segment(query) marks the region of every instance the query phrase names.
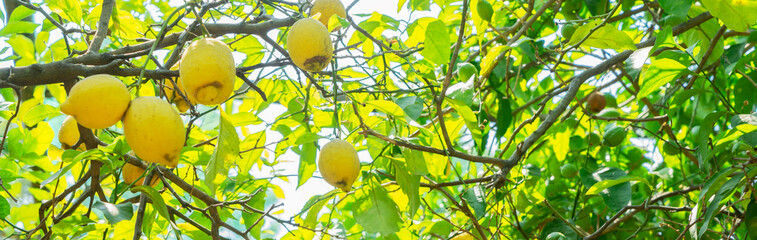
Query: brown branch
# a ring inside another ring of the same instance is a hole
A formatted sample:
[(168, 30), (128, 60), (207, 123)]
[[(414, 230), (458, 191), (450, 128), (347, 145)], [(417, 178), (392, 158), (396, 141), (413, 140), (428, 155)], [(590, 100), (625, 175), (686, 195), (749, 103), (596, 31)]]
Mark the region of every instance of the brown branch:
[(86, 54), (90, 54), (99, 52), (102, 44), (108, 33), (109, 29), (109, 21), (114, 8), (115, 3), (114, 0), (103, 0), (101, 13), (100, 18), (97, 25), (97, 30), (93, 39)]

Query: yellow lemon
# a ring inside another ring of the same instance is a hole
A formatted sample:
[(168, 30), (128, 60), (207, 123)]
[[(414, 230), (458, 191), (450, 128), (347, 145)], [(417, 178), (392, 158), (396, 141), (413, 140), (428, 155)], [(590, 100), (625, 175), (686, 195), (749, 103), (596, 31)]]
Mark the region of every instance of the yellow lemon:
[[(188, 96), (182, 85), (180, 76), (176, 81), (176, 87), (169, 81), (165, 81), (165, 85), (164, 90), (169, 101), (173, 103), (177, 107), (180, 112), (186, 112), (190, 106), (187, 102), (179, 93), (180, 91), (184, 96)], [(169, 69), (172, 70), (178, 70), (180, 64), (178, 63)], [(179, 92), (173, 90), (178, 87)], [(192, 104), (196, 104), (196, 102), (192, 100)]]
[(450, 239), (451, 240), (472, 240), (476, 239), (469, 233), (465, 232), (461, 234), (459, 234)]
[(335, 139), (323, 146), (320, 152), (317, 166), (324, 180), (331, 185), (340, 189), (346, 192), (350, 191), (353, 183), (357, 178), (360, 172), (360, 164), (357, 153), (353, 145), (346, 141), (338, 139)]
[(325, 26), (316, 20), (311, 18), (304, 18), (299, 20), (291, 27), (287, 37), (287, 49), (291, 58), (295, 65), (306, 71), (313, 72), (321, 71), (328, 65), (331, 60), (333, 52), (333, 47), (329, 33)]
[[(328, 28), (329, 19), (330, 19), (332, 15), (336, 14), (342, 18), (346, 18), (346, 12), (345, 8), (343, 4), (340, 0), (315, 0), (312, 7), (310, 11), (310, 16), (314, 16), (315, 14), (320, 13), (320, 17), (317, 19)], [(340, 28), (340, 26), (336, 26), (335, 30)]]
[(179, 69), (182, 86), (191, 102), (195, 102), (207, 105), (216, 105), (226, 101), (232, 93), (236, 76), (236, 69), (232, 53), (228, 46), (223, 42), (217, 39), (211, 38), (202, 38), (191, 43), (184, 53), (181, 60)]
[[(141, 175), (147, 170), (126, 162), (122, 169), (122, 176), (125, 183), (129, 184), (134, 183), (133, 186), (142, 186), (145, 178)], [(155, 186), (158, 182), (158, 177), (156, 172), (151, 179), (150, 186)]]
[(185, 129), (182, 121), (177, 111), (173, 109), (169, 103), (156, 97), (146, 96), (148, 97), (140, 97), (133, 100), (123, 119), (124, 133), (127, 142), (137, 156), (142, 159), (148, 162), (160, 164), (169, 167), (176, 167), (185, 141)]
[(69, 149), (79, 141), (80, 135), (78, 128), (78, 125), (75, 119), (71, 116), (67, 116), (64, 120), (59, 130), (59, 134), (58, 138), (61, 145), (63, 149)]
[(92, 129), (100, 129), (109, 127), (114, 125), (121, 119), (129, 105), (130, 99), (130, 95), (125, 85), (118, 79), (110, 75), (100, 74), (88, 77), (78, 82), (70, 90), (68, 98), (61, 104), (60, 109), (63, 113), (73, 116), (80, 125)]

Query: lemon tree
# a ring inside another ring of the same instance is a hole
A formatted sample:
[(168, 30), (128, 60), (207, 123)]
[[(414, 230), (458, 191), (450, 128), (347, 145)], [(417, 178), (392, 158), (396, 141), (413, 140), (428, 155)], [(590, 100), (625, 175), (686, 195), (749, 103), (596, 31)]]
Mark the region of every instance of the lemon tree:
[(545, 239), (756, 239), (757, 195), (754, 190), (757, 140), (757, 2), (728, 0), (584, 0), (496, 1), (474, 0), (420, 1), (416, 0), (179, 1), (6, 0), (0, 20), (0, 221), (0, 237), (12, 239)]

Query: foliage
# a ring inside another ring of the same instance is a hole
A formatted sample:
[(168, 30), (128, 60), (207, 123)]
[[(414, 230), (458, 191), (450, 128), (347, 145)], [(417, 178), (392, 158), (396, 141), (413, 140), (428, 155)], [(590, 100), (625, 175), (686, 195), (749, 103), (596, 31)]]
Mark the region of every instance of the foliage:
[[(308, 16), (308, 1), (188, 1), (176, 5), (161, 1), (6, 1), (5, 25), (0, 32), (2, 62), (13, 67), (0, 68), (0, 149), (0, 211), (2, 235), (36, 239), (133, 239), (146, 238), (215, 239), (449, 239), (463, 233), (478, 239), (543, 239), (549, 236), (571, 239), (677, 239), (756, 238), (754, 184), (757, 140), (757, 50), (757, 2), (730, 0), (583, 0), (491, 1), (491, 19), (481, 0), (398, 0), (397, 14), (353, 13), (352, 7), (372, 1), (346, 1), (347, 18), (332, 16), (328, 22), (335, 55), (327, 69), (313, 73), (300, 70), (290, 61), (287, 49), (287, 32), (296, 20)], [(59, 108), (76, 80), (97, 74), (112, 74), (127, 85), (131, 97), (156, 96), (171, 102), (179, 71), (171, 68), (179, 60), (183, 48), (202, 36), (215, 37), (228, 45), (235, 55), (237, 76), (232, 97), (218, 106), (192, 105), (182, 117), (188, 135), (177, 168), (148, 165), (135, 157), (124, 137), (123, 123), (97, 131), (79, 126), (80, 141), (66, 150), (56, 139), (64, 117)], [(362, 164), (360, 176), (349, 192), (308, 189), (302, 185), (322, 181), (316, 165), (319, 148), (332, 139), (345, 139), (357, 149)], [(158, 175), (161, 183), (154, 187), (128, 185), (120, 177), (126, 162), (145, 168), (145, 180)], [(313, 195), (293, 217), (285, 214), (288, 187)], [(585, 101), (595, 91), (607, 97), (608, 114), (590, 112)], [(606, 144), (599, 138), (611, 129), (616, 137)], [(457, 72), (458, 66), (469, 66), (462, 75)]]

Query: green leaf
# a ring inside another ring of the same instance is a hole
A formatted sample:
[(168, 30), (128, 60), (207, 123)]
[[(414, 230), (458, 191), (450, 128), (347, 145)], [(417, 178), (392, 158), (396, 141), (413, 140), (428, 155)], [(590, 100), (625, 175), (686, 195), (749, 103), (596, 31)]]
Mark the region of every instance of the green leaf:
[(368, 191), (365, 186), (359, 191), (367, 191), (366, 196), (355, 202), (353, 213), (358, 224), (362, 225), (365, 231), (375, 233), (380, 233), (386, 236), (394, 234), (400, 230), (400, 224), (403, 222), (400, 216), (396, 203), (390, 199), (386, 190), (379, 184), (373, 183)]
[(714, 16), (720, 19), (730, 29), (741, 32), (747, 31), (751, 25), (757, 21), (757, 1), (743, 0), (702, 0), (702, 3), (707, 10)]
[(411, 173), (412, 174), (422, 176), (428, 174), (428, 171), (425, 160), (422, 153), (418, 151), (405, 148), (403, 152), (407, 166)]
[(297, 187), (301, 186), (310, 178), (311, 178), (317, 167), (316, 164), (316, 157), (317, 151), (316, 147), (315, 142), (309, 142), (301, 145), (301, 149), (293, 148), (293, 150), (300, 155), (300, 158), (298, 170), (298, 183)]
[(513, 115), (512, 117), (512, 112), (510, 104), (510, 100), (502, 96), (498, 93), (500, 96), (498, 99), (498, 103), (499, 109), (497, 115), (497, 128), (495, 136), (497, 138), (503, 137), (510, 125), (512, 121)]
[(93, 204), (93, 208), (99, 210), (110, 224), (115, 224), (119, 222), (124, 220), (129, 221), (132, 217), (134, 212), (133, 207), (134, 204), (130, 202), (126, 202), (119, 204), (114, 204), (106, 202), (96, 201)]
[(82, 18), (82, 9), (79, 1), (75, 0), (52, 0), (54, 1), (49, 1), (47, 6), (55, 13), (67, 20), (80, 25)]
[[(616, 212), (631, 203), (631, 185), (626, 181), (607, 188), (598, 193), (604, 200), (608, 207)], [(612, 168), (603, 168), (599, 169), (593, 173), (588, 172), (584, 167), (579, 171), (582, 182), (587, 187), (591, 189), (597, 183), (607, 180), (616, 180), (625, 178), (627, 176), (626, 172), (620, 169), (610, 167)]]
[(486, 215), (486, 195), (481, 187), (476, 185), (469, 188), (464, 192), (463, 196), (467, 202), (471, 207), (477, 219), (479, 219)]
[(153, 208), (158, 212), (158, 214), (161, 216), (167, 221), (175, 228), (177, 228), (174, 223), (174, 222), (170, 220), (168, 209), (161, 195), (156, 190), (151, 187), (145, 186), (133, 186), (130, 188), (131, 192), (139, 192), (143, 193), (151, 199)]
[(746, 230), (749, 236), (749, 239), (753, 240), (757, 240), (757, 202), (755, 202), (755, 198), (753, 197), (752, 196), (751, 200), (747, 206), (744, 218), (746, 225)]
[(296, 140), (294, 144), (295, 145), (299, 145), (307, 143), (309, 143), (317, 141), (319, 139), (324, 138), (319, 135), (315, 133), (309, 132), (303, 132), (303, 134), (299, 135)]
[(404, 112), (402, 108), (395, 103), (391, 101), (383, 100), (370, 100), (372, 101), (368, 101), (365, 103), (371, 106), (372, 106), (376, 109), (390, 115), (398, 117), (404, 117)]
[(61, 115), (60, 111), (56, 108), (52, 106), (42, 104), (44, 105), (38, 105), (33, 107), (24, 115), (23, 120), (24, 123), (29, 126), (33, 126), (47, 118), (55, 117)]
[(234, 127), (225, 111), (220, 111), (220, 126), (218, 142), (208, 163), (206, 169), (204, 182), (210, 191), (210, 193), (215, 192), (216, 184), (224, 180), (222, 178), (217, 178), (220, 173), (223, 176), (227, 176), (229, 167), (233, 163), (239, 158), (239, 137)]
[(420, 117), (423, 111), (423, 99), (416, 96), (406, 96), (396, 100), (396, 104), (402, 108), (402, 109), (409, 118), (415, 121)]
[[(743, 173), (739, 172), (735, 176), (731, 177), (721, 186), (717, 190), (716, 194), (714, 196), (701, 199), (696, 206), (701, 206), (700, 203), (704, 202), (707, 207), (705, 211), (704, 219), (702, 221), (702, 225), (697, 234), (692, 236), (696, 239), (701, 239), (702, 235), (706, 232), (709, 227), (709, 224), (714, 214), (717, 210), (721, 209), (721, 200), (726, 197), (730, 195), (739, 183), (744, 177)], [(697, 216), (696, 211), (692, 211), (692, 216)], [(697, 231), (693, 231), (693, 233)]]
[(665, 12), (677, 17), (684, 18), (687, 14), (692, 4), (692, 0), (659, 0), (660, 6)]
[(494, 68), (499, 62), (498, 57), (506, 51), (513, 48), (509, 46), (497, 46), (491, 49), (484, 57), (481, 62), (481, 68), (479, 76), (489, 76)]
[(12, 34), (21, 33), (33, 33), (35, 30), (39, 25), (35, 23), (24, 21), (12, 21), (14, 22), (10, 22), (4, 27), (0, 31), (0, 36), (7, 36)]
[(397, 183), (400, 187), (402, 191), (408, 198), (409, 203), (408, 204), (407, 215), (411, 218), (414, 216), (419, 207), (421, 202), (419, 190), (420, 186), (420, 176), (414, 175), (408, 172), (407, 167), (406, 169), (405, 164), (400, 161), (393, 160), (391, 161), (395, 169), (395, 174)]
[(678, 77), (687, 67), (678, 62), (667, 58), (655, 59), (649, 68), (643, 73), (643, 77), (639, 84), (641, 88), (637, 94), (637, 98), (641, 99), (647, 96), (653, 92), (660, 89), (664, 85)]
[(634, 41), (624, 32), (617, 29), (617, 27), (612, 25), (606, 25), (599, 28), (595, 32), (591, 33), (591, 29), (595, 28), (601, 24), (601, 20), (598, 20), (579, 26), (567, 44), (574, 45), (581, 41), (584, 37), (589, 36), (582, 44), (582, 46), (599, 48), (602, 49), (613, 49), (621, 51), (624, 50), (634, 50), (636, 49)]
[(448, 63), (450, 56), (450, 40), (446, 25), (440, 19), (432, 22), (427, 25), (425, 35), (424, 49), (421, 51), (421, 55), (432, 62), (440, 65)]
[(591, 187), (586, 193), (586, 195), (594, 195), (599, 193), (605, 190), (610, 187), (623, 183), (634, 181), (643, 183), (648, 186), (652, 185), (644, 178), (636, 176), (626, 176), (618, 179), (603, 180), (591, 186)]
[(697, 150), (697, 158), (700, 164), (700, 168), (704, 168), (707, 164), (708, 160), (708, 156), (711, 150), (708, 145), (709, 141), (709, 136), (715, 124), (721, 117), (726, 112), (714, 112), (707, 115), (702, 123), (701, 123), (698, 137), (696, 143), (698, 143)]
[(711, 93), (713, 92), (703, 89), (688, 89), (676, 94), (672, 102), (670, 102), (674, 105), (680, 105), (688, 101), (693, 97), (704, 93)]
[(322, 208), (337, 194), (334, 193), (338, 193), (339, 189), (335, 189), (330, 192), (326, 194), (313, 196), (310, 200), (309, 203), (312, 201), (312, 204), (306, 204), (303, 208), (303, 211), (307, 210), (307, 215), (304, 221), (304, 225), (314, 230), (317, 225), (318, 215)]
[(7, 200), (3, 197), (0, 197), (0, 218), (5, 218), (10, 215), (10, 209), (11, 209), (10, 205)]

